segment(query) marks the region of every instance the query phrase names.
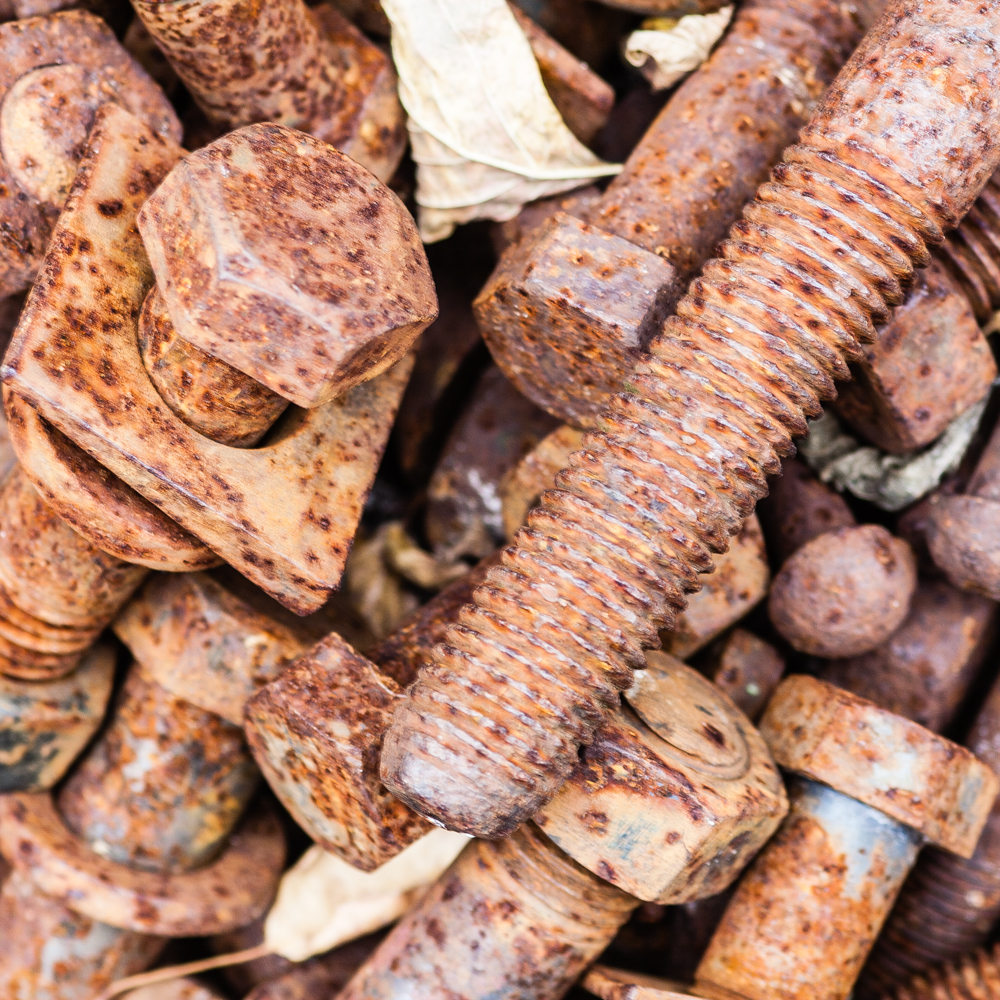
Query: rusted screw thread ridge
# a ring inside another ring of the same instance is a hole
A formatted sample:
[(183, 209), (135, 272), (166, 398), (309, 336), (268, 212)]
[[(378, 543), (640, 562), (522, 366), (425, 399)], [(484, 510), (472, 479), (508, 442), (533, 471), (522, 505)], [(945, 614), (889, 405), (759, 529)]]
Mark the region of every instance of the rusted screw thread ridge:
[(996, 946), (990, 954), (980, 949), (952, 964), (916, 977), (906, 986), (885, 994), (885, 1000), (986, 1000), (1000, 994), (1000, 964)]
[(914, 268), (929, 263), (929, 247), (961, 219), (997, 164), (998, 153), (987, 136), (994, 120), (998, 66), (989, 36), (1000, 24), (1000, 3), (977, 9), (930, 0), (894, 6), (871, 32), (835, 82), (812, 122), (765, 185), (649, 348), (652, 359), (637, 366), (583, 445), (480, 588), (396, 714), (381, 757), (385, 786), (409, 805), (449, 827), (489, 837), (504, 835), (546, 802), (576, 762), (576, 753), (643, 657), (706, 571), (766, 490), (765, 481), (834, 387), (901, 297)]
[(979, 323), (985, 323), (996, 309), (1000, 309), (1000, 180), (994, 175), (957, 229), (948, 238), (940, 251), (941, 258), (967, 295)]

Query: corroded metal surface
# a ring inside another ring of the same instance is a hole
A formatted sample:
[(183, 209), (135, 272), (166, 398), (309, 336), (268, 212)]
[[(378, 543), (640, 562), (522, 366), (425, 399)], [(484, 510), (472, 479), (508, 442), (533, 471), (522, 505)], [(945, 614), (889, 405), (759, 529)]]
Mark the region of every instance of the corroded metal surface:
[[(477, 301), (477, 316), (495, 359), (524, 394), (566, 421), (590, 426), (652, 338), (688, 280), (694, 276), (808, 118), (813, 105), (861, 36), (849, 12), (833, 2), (772, 1), (741, 4), (731, 27), (708, 61), (680, 86), (601, 200), (584, 213), (593, 230), (566, 216), (556, 217), (543, 236), (507, 252)], [(565, 248), (578, 247), (583, 259), (576, 261)]]
[(736, 627), (709, 649), (706, 660), (698, 666), (734, 703), (751, 721), (755, 721), (762, 712), (785, 669), (785, 660), (774, 646), (744, 628)]
[(776, 629), (797, 651), (832, 658), (858, 655), (870, 651), (890, 637), (905, 620), (917, 584), (916, 561), (908, 543), (891, 535), (884, 527), (870, 524), (823, 533), (805, 544), (785, 561), (771, 588), (767, 610)]
[(259, 777), (239, 727), (179, 699), (149, 677), (142, 664), (135, 664), (129, 672), (107, 728), (58, 793), (59, 810), (67, 825), (97, 853), (115, 863), (150, 872), (185, 872), (211, 862), (225, 846), (227, 837), (255, 791)]
[(979, 595), (961, 591), (941, 579), (920, 581), (916, 590), (906, 619), (889, 639), (873, 651), (854, 658), (834, 661), (823, 667), (818, 676), (938, 733), (947, 728), (989, 652), (996, 635), (997, 607), (995, 602)]
[[(590, 435), (504, 555), (504, 562), (476, 592), (442, 650), (408, 693), (383, 744), (382, 778), (399, 798), (450, 828), (491, 836), (507, 833), (542, 807), (575, 765), (579, 746), (589, 741), (659, 629), (668, 626), (715, 550), (722, 549), (766, 490), (765, 481), (833, 387), (901, 298), (915, 267), (929, 262), (928, 247), (963, 216), (1000, 162), (999, 57), (994, 48), (1000, 9), (927, 0), (894, 7), (880, 19), (845, 67), (809, 125), (732, 232), (650, 347), (651, 356), (627, 375), (628, 394), (615, 397), (601, 417), (602, 432)], [(508, 680), (501, 689), (492, 677), (497, 670)], [(545, 669), (559, 661), (558, 680)]]
[(648, 669), (636, 673), (635, 684), (625, 694), (627, 703), (601, 728), (562, 790), (535, 818), (535, 822), (562, 850), (589, 870), (641, 899), (673, 904), (724, 890), (778, 827), (788, 807), (783, 784), (761, 736), (724, 695), (701, 675), (670, 657), (651, 657)]
[(35, 892), (72, 905), (73, 911), (116, 927), (149, 934), (176, 937), (213, 934), (243, 926), (262, 914), (272, 901), (285, 863), (285, 843), (280, 821), (270, 808), (252, 811), (232, 835), (225, 851), (213, 864), (192, 871), (169, 874), (142, 871), (103, 858), (67, 829), (49, 794), (17, 793), (0, 797), (0, 849), (16, 870), (30, 877)]
[(179, 698), (239, 727), (243, 726), (245, 702), (264, 684), (274, 680), (309, 644), (304, 636), (243, 602), (215, 580), (203, 574), (156, 575), (126, 607), (114, 622), (114, 631), (142, 664), (145, 675)]
[(27, 875), (17, 872), (7, 879), (0, 893), (0, 991), (6, 1000), (91, 1000), (95, 994), (116, 979), (142, 971), (155, 961), (166, 943), (164, 938), (118, 929), (78, 914), (57, 901), (40, 894)]
[(67, 675), (79, 662), (82, 651), (88, 647), (143, 580), (148, 571), (99, 550), (71, 528), (48, 507), (17, 465), (0, 488), (0, 623), (0, 673), (29, 680), (42, 680)]
[(49, 423), (22, 398), (5, 386), (3, 399), (8, 429), (24, 473), (36, 488), (48, 507), (94, 546), (125, 561), (153, 569), (176, 572), (209, 568), (222, 561), (209, 548), (117, 477)]
[(139, 348), (145, 368), (158, 393), (174, 414), (194, 429), (215, 441), (238, 447), (250, 447), (256, 445), (288, 405), (288, 400), (179, 337), (167, 311), (159, 285), (155, 285), (146, 296), (139, 322)]
[[(932, 848), (924, 851), (906, 884), (859, 982), (858, 997), (871, 998), (933, 965), (953, 960), (986, 942), (1000, 914), (1000, 808), (995, 804), (972, 857), (966, 860)], [(994, 683), (966, 740), (966, 745), (987, 765), (1000, 774), (1000, 684)]]
[(930, 970), (924, 974), (916, 976), (909, 982), (885, 994), (885, 1000), (978, 1000), (996, 995), (1000, 989), (1000, 957), (995, 946), (990, 952), (980, 949), (942, 968)]
[(930, 507), (926, 523), (926, 538), (932, 559), (956, 586), (984, 594), (995, 600), (1000, 600), (1000, 485), (1000, 426), (993, 431), (964, 495), (936, 496)]
[(846, 1000), (862, 964), (922, 843), (919, 834), (875, 809), (812, 781), (795, 781), (790, 788), (791, 809), (780, 831), (750, 868), (738, 888), (696, 972), (696, 993), (714, 1000)]
[(280, 126), (265, 124), (242, 129), (193, 154), (177, 166), (140, 209), (137, 222), (171, 320), (180, 337), (248, 375), (301, 407), (317, 407), (383, 372), (401, 359), (437, 314), (436, 298), (425, 254), (413, 220), (396, 195), (351, 160), (321, 142)]
[(516, 5), (511, 3), (511, 10), (529, 42), (545, 88), (567, 126), (583, 143), (589, 145), (607, 121), (615, 98), (614, 89), (581, 61), (570, 53)]
[(96, 109), (110, 100), (143, 119), (157, 135), (180, 142), (181, 127), (174, 110), (157, 86), (125, 51), (104, 22), (87, 12), (74, 11), (0, 24), (0, 232), (0, 297), (12, 294), (28, 287), (44, 256), (53, 225), (67, 197)]
[(769, 494), (757, 506), (757, 511), (774, 564), (779, 567), (797, 550), (817, 536), (826, 532), (856, 525), (856, 519), (844, 499), (830, 487), (820, 481), (807, 465), (794, 458), (785, 458), (781, 465), (781, 475), (769, 479)]
[(339, 1000), (387, 1000), (404, 994), (413, 998), (447, 996), (456, 1000), (476, 1000), (488, 996), (498, 1000), (558, 1000), (592, 959), (602, 951), (638, 901), (577, 865), (529, 824), (499, 842), (474, 841), (398, 925), (342, 991)]
[(479, 380), (473, 396), (454, 426), (427, 488), (426, 536), (436, 553), (472, 551), (479, 557), (491, 552), (504, 538), (500, 484), (504, 475), (557, 426), (555, 419), (519, 394), (499, 369), (490, 367)]
[(913, 289), (853, 370), (855, 380), (841, 389), (836, 405), (837, 412), (868, 440), (886, 451), (902, 455), (931, 443), (959, 415), (985, 396), (998, 372), (996, 364), (966, 296), (940, 263), (934, 262), (917, 277)]
[(777, 763), (783, 768), (824, 783), (920, 833), (928, 841), (964, 857), (971, 856), (1000, 787), (999, 777), (966, 749), (850, 693), (805, 675), (795, 675), (781, 682), (758, 726)]
[(731, 542), (727, 553), (713, 557), (714, 571), (704, 577), (701, 589), (690, 597), (687, 607), (677, 616), (674, 628), (661, 633), (662, 650), (684, 661), (745, 615), (766, 596), (770, 582), (770, 573), (760, 523), (755, 515), (750, 515), (740, 532)]
[(390, 59), (328, 4), (309, 10), (301, 0), (284, 0), (262, 6), (249, 0), (140, 0), (135, 9), (207, 116), (225, 130), (261, 121), (273, 121), (315, 134), (319, 139), (336, 146), (386, 181), (395, 171), (406, 144), (404, 116), (396, 94), (396, 77)]
[[(36, 285), (5, 361), (5, 378), (48, 421), (262, 587), (300, 613), (317, 609), (338, 581), (412, 362), (407, 356), (376, 379), (317, 409), (288, 414), (265, 448), (235, 449), (213, 442), (187, 427), (163, 402), (145, 373), (135, 336), (138, 313), (152, 279), (134, 222), (139, 206), (180, 155), (133, 118), (110, 105), (99, 111), (73, 204), (61, 217), (42, 280)], [(107, 322), (90, 324), (91, 338), (77, 337), (76, 326), (81, 315), (111, 317)], [(104, 270), (122, 275), (111, 290), (101, 276)], [(70, 382), (65, 373), (71, 368), (82, 376)], [(74, 300), (74, 310), (63, 309), (67, 296)], [(77, 256), (89, 263), (77, 271)], [(272, 502), (276, 490), (280, 492), (281, 505)]]
[(115, 652), (108, 644), (98, 644), (85, 653), (79, 667), (67, 677), (46, 682), (24, 681), (0, 676), (0, 793), (19, 791), (43, 791), (51, 788), (60, 780), (100, 726), (110, 697), (115, 667)]
[(252, 750), (271, 787), (298, 822), (320, 844), (362, 870), (375, 869), (430, 829), (430, 824), (388, 793), (377, 774), (381, 741), (401, 692), (396, 683), (333, 633), (300, 658), (248, 702), (246, 731)]

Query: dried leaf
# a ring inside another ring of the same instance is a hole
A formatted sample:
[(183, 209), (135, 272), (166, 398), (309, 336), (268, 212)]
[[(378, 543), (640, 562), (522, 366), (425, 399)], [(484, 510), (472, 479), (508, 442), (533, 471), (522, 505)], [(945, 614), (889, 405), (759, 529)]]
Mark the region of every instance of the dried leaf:
[(389, 567), (409, 582), (423, 589), (436, 592), (444, 588), (469, 571), (469, 564), (459, 561), (441, 561), (429, 552), (419, 547), (400, 522), (390, 522), (385, 533), (385, 558)]
[(529, 44), (505, 0), (382, 0), (392, 26), (392, 51), (399, 77), (400, 98), (408, 114), (413, 157), (417, 165), (418, 219), (422, 238), (428, 243), (449, 236), (456, 224), (482, 218), (505, 221), (515, 217), (524, 203), (583, 185), (593, 178), (618, 173), (620, 166), (602, 162), (571, 134), (547, 93)]
[(644, 26), (630, 35), (626, 43), (625, 56), (629, 63), (639, 68), (655, 91), (669, 88), (707, 59), (712, 49), (722, 36), (732, 17), (733, 7), (727, 6), (712, 14), (683, 16), (675, 23), (668, 22), (651, 30)]
[(435, 881), (448, 868), (470, 839), (465, 835), (443, 830), (433, 830), (374, 872), (362, 872), (314, 845), (282, 879), (276, 900), (265, 922), (265, 943), (276, 953), (294, 961), (300, 961), (380, 928), (396, 920), (410, 908), (424, 887)]
[(892, 455), (870, 446), (863, 446), (853, 437), (843, 432), (836, 417), (828, 410), (818, 420), (810, 422), (810, 435), (799, 443), (801, 454), (822, 480), (888, 511), (898, 511), (924, 496), (937, 486), (945, 475), (957, 468), (976, 431), (987, 403), (987, 397), (960, 414), (931, 445), (913, 455), (905, 456)]

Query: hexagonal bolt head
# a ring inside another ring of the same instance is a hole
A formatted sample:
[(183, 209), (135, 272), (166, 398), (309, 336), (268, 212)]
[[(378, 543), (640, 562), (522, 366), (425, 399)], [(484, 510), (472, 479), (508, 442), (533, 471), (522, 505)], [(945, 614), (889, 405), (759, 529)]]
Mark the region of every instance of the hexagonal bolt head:
[(272, 123), (239, 129), (186, 158), (172, 172), (140, 211), (138, 225), (175, 329), (182, 338), (233, 366), (301, 407), (318, 407), (392, 366), (437, 315), (437, 301), (427, 261), (412, 219), (394, 194), (366, 170), (330, 146), (303, 133)]

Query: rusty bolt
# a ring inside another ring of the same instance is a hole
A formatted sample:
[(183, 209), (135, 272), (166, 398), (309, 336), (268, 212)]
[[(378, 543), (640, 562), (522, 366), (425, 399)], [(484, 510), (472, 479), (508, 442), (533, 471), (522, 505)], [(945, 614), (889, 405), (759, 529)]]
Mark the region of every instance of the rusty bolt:
[(605, 727), (580, 762), (576, 774), (542, 815), (499, 842), (474, 841), (378, 948), (340, 995), (347, 1000), (413, 995), (487, 996), (525, 1000), (561, 997), (585, 965), (603, 949), (640, 898), (677, 901), (709, 895), (727, 886), (778, 825), (787, 807), (783, 785), (759, 735), (724, 696), (696, 672), (678, 663), (646, 670), (626, 696), (629, 701)]
[(101, 19), (80, 10), (0, 24), (0, 233), (0, 297), (18, 292), (30, 285), (46, 251), (53, 224), (65, 202), (98, 107), (110, 101), (120, 105), (146, 122), (157, 136), (180, 142), (181, 128), (175, 112), (158, 87), (120, 45)]
[(957, 495), (938, 495), (930, 508), (926, 524), (926, 540), (934, 562), (956, 586), (984, 594), (995, 600), (1000, 599), (1000, 510), (1000, 427), (996, 427), (963, 494)]
[[(874, 997), (939, 963), (949, 962), (986, 943), (1000, 913), (1000, 809), (995, 804), (973, 855), (966, 859), (931, 848), (925, 851), (908, 879), (863, 972), (856, 995), (865, 998)], [(1000, 775), (1000, 684), (995, 683), (979, 712), (965, 745), (983, 762)]]
[(823, 533), (805, 544), (784, 563), (771, 588), (768, 610), (772, 622), (784, 638), (798, 651), (829, 658), (855, 656), (872, 650), (892, 635), (906, 618), (917, 582), (915, 558), (908, 544), (877, 525), (864, 525)]
[(985, 396), (997, 374), (997, 366), (965, 294), (941, 264), (935, 261), (916, 278), (914, 287), (872, 345), (866, 347), (864, 357), (853, 368), (854, 380), (842, 389), (835, 405), (838, 413), (858, 432), (878, 447), (901, 455), (924, 446), (936, 439), (956, 417)]
[[(1000, 83), (1000, 62), (992, 47), (1000, 11), (931, 0), (917, 7), (893, 8), (876, 23), (757, 198), (658, 335), (601, 417), (601, 432), (591, 433), (495, 568), (397, 711), (383, 746), (380, 771), (387, 788), (412, 807), (453, 829), (497, 837), (540, 810), (574, 766), (579, 746), (588, 741), (662, 627), (667, 627), (704, 570), (766, 490), (765, 479), (834, 390), (834, 382), (899, 302), (915, 268), (930, 262), (928, 247), (962, 218), (998, 164), (1000, 149), (993, 141), (1000, 112), (992, 97)], [(910, 73), (913, 51), (921, 52), (922, 73)]]
[(658, 117), (601, 200), (575, 218), (562, 213), (506, 253), (476, 302), (477, 317), (495, 360), (524, 395), (568, 422), (589, 427), (657, 332), (688, 281), (697, 273), (809, 116), (811, 108), (857, 42), (860, 34), (850, 12), (832, 2), (772, 1), (741, 4), (728, 33), (705, 64), (685, 81)]
[(396, 76), (390, 59), (327, 3), (309, 9), (301, 0), (286, 0), (262, 6), (246, 0), (197, 0), (193, 3), (179, 3), (168, 0), (142, 0), (134, 6), (149, 31), (210, 121), (224, 132), (257, 122), (272, 121), (311, 133), (338, 148), (386, 182), (396, 170), (406, 145), (405, 119), (396, 92)]
[(742, 880), (696, 972), (696, 992), (705, 997), (754, 1000), (843, 1000), (849, 995), (866, 956), (923, 842), (930, 842), (967, 858), (971, 856), (1000, 786), (998, 776), (966, 750), (860, 698), (810, 677), (796, 676), (781, 682), (759, 726), (779, 765), (798, 776), (790, 789), (791, 809), (780, 831), (754, 862)]

